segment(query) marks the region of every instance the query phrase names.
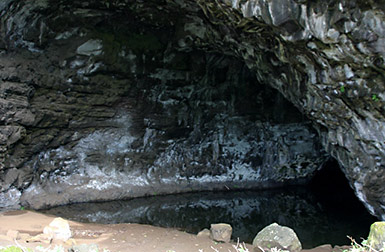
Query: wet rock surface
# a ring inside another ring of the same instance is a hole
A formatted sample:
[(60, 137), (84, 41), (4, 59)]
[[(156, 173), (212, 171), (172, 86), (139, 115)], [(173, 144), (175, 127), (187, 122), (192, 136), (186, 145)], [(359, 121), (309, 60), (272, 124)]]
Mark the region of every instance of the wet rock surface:
[[(381, 217), (385, 203), (383, 182), (384, 174), (384, 62), (385, 48), (384, 2), (336, 1), (214, 1), (150, 1), (114, 2), (92, 1), (53, 5), (48, 1), (31, 1), (25, 4), (10, 0), (1, 3), (2, 18), (1, 63), (1, 111), (0, 162), (3, 180), (7, 179), (3, 195), (15, 190), (22, 194), (22, 203), (36, 208), (77, 201), (100, 200), (145, 194), (153, 187), (164, 188), (164, 193), (223, 187), (222, 181), (238, 182), (245, 187), (270, 186), (308, 178), (323, 161), (317, 138), (307, 123), (287, 105), (283, 98), (259, 83), (274, 87), (312, 121), (327, 152), (337, 159), (355, 191), (371, 213)], [(78, 192), (86, 189), (87, 193), (80, 197)], [(250, 185), (243, 178), (250, 178)]]
[[(69, 203), (118, 199), (149, 195), (208, 190), (222, 190), (246, 188), (266, 188), (305, 182), (319, 169), (326, 157), (310, 124), (283, 96), (259, 81), (243, 62), (232, 56), (205, 51), (193, 45), (186, 46), (187, 30), (203, 35), (195, 25), (196, 17), (186, 16), (164, 2), (146, 7), (139, 3), (110, 8), (99, 2), (67, 5), (42, 5), (32, 2), (24, 5), (11, 1), (2, 7), (4, 12), (3, 21), (10, 24), (3, 29), (5, 47), (0, 56), (1, 68), (1, 111), (2, 177), (2, 194), (6, 201), (11, 192), (17, 192), (11, 203), (37, 209)], [(23, 19), (33, 19), (37, 22), (28, 22)], [(155, 9), (148, 13), (148, 7)]]
[(384, 145), (384, 64), (385, 46), (383, 42), (384, 34), (384, 1), (374, 2), (348, 1), (260, 1), (230, 1), (216, 2), (198, 1), (211, 23), (227, 27), (225, 33), (216, 30), (221, 40), (219, 47), (232, 48), (235, 53), (245, 60), (246, 64), (257, 73), (259, 80), (276, 88), (314, 122), (326, 151), (338, 160), (341, 166), (360, 200), (364, 202), (369, 211), (376, 216), (383, 218), (384, 200), (383, 194), (384, 160), (383, 153)]

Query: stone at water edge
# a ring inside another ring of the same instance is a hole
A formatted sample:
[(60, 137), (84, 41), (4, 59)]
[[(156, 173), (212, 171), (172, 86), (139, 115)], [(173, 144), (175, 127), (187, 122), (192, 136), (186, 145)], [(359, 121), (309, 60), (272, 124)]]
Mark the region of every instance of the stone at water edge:
[(211, 224), (210, 233), (210, 238), (218, 242), (229, 242), (231, 238), (232, 233), (232, 229), (231, 225), (223, 223), (219, 223), (217, 224)]
[(378, 251), (382, 250), (385, 246), (385, 222), (383, 221), (379, 221), (381, 222), (376, 222), (371, 225), (370, 230), (369, 236), (367, 241), (370, 246)]
[(71, 238), (72, 235), (68, 221), (63, 219), (63, 218), (58, 217), (60, 218), (55, 218), (49, 225), (44, 228), (43, 233), (47, 235), (51, 235), (54, 240), (60, 240), (65, 242), (66, 241)]
[(290, 228), (283, 226), (278, 225), (277, 223), (273, 223), (260, 231), (256, 236), (253, 241), (253, 252), (261, 252), (260, 247), (266, 251), (269, 251), (270, 249), (275, 247), (279, 249), (288, 250), (291, 252), (299, 252), (302, 250), (302, 246), (295, 232)]
[(210, 237), (211, 233), (209, 232), (211, 231), (206, 228), (204, 229), (199, 232), (198, 231), (197, 237)]

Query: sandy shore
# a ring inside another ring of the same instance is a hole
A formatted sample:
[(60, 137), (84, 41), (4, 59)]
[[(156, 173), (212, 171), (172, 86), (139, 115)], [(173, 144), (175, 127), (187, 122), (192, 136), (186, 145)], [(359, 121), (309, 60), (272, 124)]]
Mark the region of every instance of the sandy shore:
[[(148, 225), (134, 224), (88, 224), (69, 221), (70, 226), (73, 236), (71, 242), (58, 244), (68, 249), (73, 244), (97, 244), (99, 247), (99, 251), (107, 250), (111, 252), (125, 251), (140, 252), (212, 252), (216, 250), (221, 252), (236, 251), (233, 247), (234, 243), (218, 243), (207, 237), (199, 237), (195, 235), (173, 229), (156, 227)], [(46, 226), (56, 217), (38, 213), (31, 211), (13, 211), (0, 213), (0, 246), (18, 245), (29, 248), (35, 249), (40, 246), (54, 248), (55, 244), (50, 244), (44, 241), (26, 242), (32, 237), (42, 233), (45, 226)], [(333, 248), (329, 245), (325, 245), (311, 250), (302, 250), (305, 252), (328, 252), (342, 250), (343, 248)], [(9, 230), (14, 230), (20, 233), (18, 240), (14, 239), (9, 236)], [(253, 251), (251, 245), (246, 244), (250, 252)]]

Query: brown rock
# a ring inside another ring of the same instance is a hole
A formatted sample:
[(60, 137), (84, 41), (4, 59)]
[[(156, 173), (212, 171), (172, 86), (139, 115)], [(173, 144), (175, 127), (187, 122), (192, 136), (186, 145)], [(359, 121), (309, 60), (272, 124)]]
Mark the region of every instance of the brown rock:
[(232, 229), (231, 225), (223, 223), (218, 223), (220, 224), (211, 224), (210, 233), (210, 238), (218, 242), (229, 242), (231, 238), (232, 233)]
[(302, 252), (331, 252), (333, 251), (333, 247), (329, 244), (324, 244), (326, 245), (321, 245), (311, 249), (303, 249)]
[(205, 228), (206, 229), (204, 229), (197, 234), (198, 237), (210, 237), (210, 230), (209, 230)]

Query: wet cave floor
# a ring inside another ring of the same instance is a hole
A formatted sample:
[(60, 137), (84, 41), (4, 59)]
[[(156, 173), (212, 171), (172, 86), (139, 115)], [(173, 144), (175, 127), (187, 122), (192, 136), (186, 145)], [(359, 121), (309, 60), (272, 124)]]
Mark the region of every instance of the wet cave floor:
[(351, 244), (348, 235), (358, 241), (367, 237), (370, 226), (376, 219), (368, 213), (362, 204), (355, 196), (347, 181), (335, 162), (331, 161), (317, 174), (308, 186), (296, 186), (264, 191), (250, 191), (206, 192), (138, 198), (129, 200), (98, 203), (87, 203), (68, 205), (40, 211), (72, 220), (87, 223), (100, 223), (104, 224), (131, 223), (148, 224), (161, 227), (170, 227), (196, 234), (204, 228), (210, 228), (210, 223), (230, 223), (233, 228), (233, 240), (239, 239), (247, 243), (251, 243), (256, 234), (266, 226), (274, 222), (292, 228), (297, 234), (304, 249), (312, 248), (322, 244), (341, 245)]

